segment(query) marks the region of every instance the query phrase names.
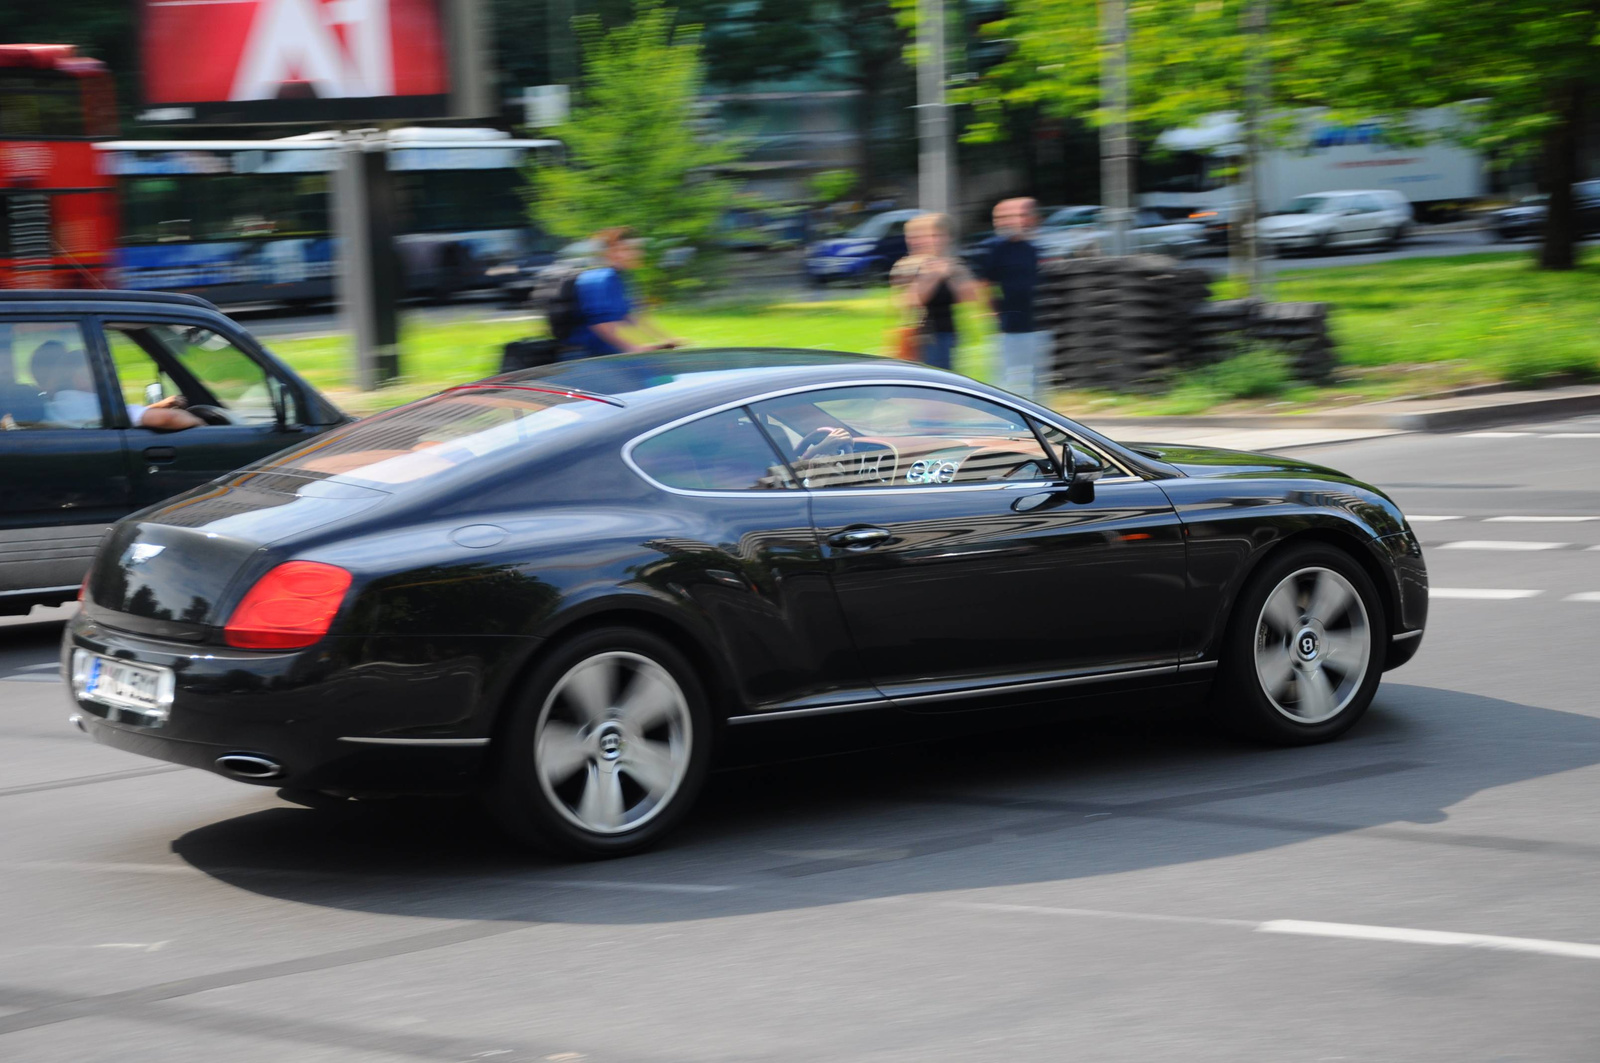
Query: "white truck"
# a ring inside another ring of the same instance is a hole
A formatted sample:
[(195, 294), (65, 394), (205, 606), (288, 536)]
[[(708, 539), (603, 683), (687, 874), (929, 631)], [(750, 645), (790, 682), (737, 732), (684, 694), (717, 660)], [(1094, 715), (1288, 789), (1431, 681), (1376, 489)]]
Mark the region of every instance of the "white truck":
[[(1483, 196), (1488, 191), (1484, 158), (1443, 135), (1462, 121), (1458, 113), (1445, 107), (1414, 113), (1410, 124), (1427, 137), (1413, 146), (1389, 134), (1382, 122), (1338, 124), (1321, 110), (1307, 109), (1292, 117), (1292, 132), (1269, 140), (1261, 162), (1261, 212), (1274, 213), (1301, 195), (1348, 189), (1391, 189), (1405, 196), (1422, 220)], [(1153, 168), (1168, 172), (1156, 190), (1140, 194), (1139, 203), (1175, 216), (1187, 210), (1217, 235), (1240, 206), (1247, 194), (1235, 175), (1243, 162), (1244, 134), (1239, 114), (1220, 112), (1192, 126), (1168, 131), (1157, 138), (1157, 147), (1171, 154), (1169, 160)]]

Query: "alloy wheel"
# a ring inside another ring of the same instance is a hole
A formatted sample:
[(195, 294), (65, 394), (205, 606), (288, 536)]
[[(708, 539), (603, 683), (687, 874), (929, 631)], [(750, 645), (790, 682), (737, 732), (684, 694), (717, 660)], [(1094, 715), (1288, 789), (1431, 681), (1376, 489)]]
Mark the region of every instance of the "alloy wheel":
[(1341, 713), (1358, 694), (1372, 658), (1372, 630), (1364, 602), (1348, 578), (1328, 567), (1307, 567), (1287, 575), (1266, 598), (1257, 622), (1254, 646), (1255, 671), (1262, 690), (1278, 712), (1295, 723), (1309, 725), (1324, 723)]
[(586, 832), (608, 835), (633, 830), (650, 821), (668, 806), (684, 781), (689, 765), (693, 737), (690, 708), (681, 687), (666, 668), (643, 654), (612, 650), (580, 660), (557, 681), (544, 701), (535, 734), (534, 764), (541, 790), (557, 813)]

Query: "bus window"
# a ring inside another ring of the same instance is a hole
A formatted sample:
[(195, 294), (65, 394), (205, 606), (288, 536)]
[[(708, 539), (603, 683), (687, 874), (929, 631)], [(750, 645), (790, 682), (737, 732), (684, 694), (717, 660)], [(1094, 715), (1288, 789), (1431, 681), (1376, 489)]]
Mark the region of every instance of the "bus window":
[(85, 135), (83, 85), (77, 77), (57, 72), (14, 68), (0, 70), (0, 139), (25, 139), (37, 137), (78, 137)]

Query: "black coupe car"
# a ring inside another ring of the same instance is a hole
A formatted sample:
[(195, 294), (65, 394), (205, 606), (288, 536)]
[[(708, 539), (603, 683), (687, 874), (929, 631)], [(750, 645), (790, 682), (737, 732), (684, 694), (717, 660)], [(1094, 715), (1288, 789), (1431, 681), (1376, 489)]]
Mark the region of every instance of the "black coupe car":
[(336, 430), (121, 521), (101, 546), (61, 654), (84, 727), (100, 742), (257, 783), (333, 794), (481, 790), (513, 835), (583, 855), (621, 854), (652, 842), (685, 813), (725, 737), (770, 737), (812, 716), (848, 723), (958, 712), (974, 717), (1141, 695), (1208, 703), (1233, 726), (1278, 743), (1322, 742), (1347, 730), (1369, 706), (1381, 674), (1417, 652), (1427, 608), (1426, 576), (1417, 538), (1384, 493), (1331, 470), (1280, 457), (1193, 448), (1121, 445), (1027, 401), (945, 371), (877, 358), (795, 351), (726, 350), (619, 356), (552, 365), (467, 385)]

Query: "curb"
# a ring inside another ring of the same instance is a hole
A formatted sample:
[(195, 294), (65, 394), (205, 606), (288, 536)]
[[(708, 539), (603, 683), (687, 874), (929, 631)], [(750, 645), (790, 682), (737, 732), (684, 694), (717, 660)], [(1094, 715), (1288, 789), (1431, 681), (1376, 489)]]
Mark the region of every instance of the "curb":
[(1503, 398), (1499, 401), (1440, 404), (1434, 408), (1378, 410), (1377, 405), (1343, 412), (1298, 415), (1250, 414), (1210, 416), (1142, 417), (1129, 418), (1097, 417), (1091, 413), (1075, 419), (1090, 421), (1110, 432), (1125, 428), (1156, 430), (1163, 428), (1226, 428), (1268, 430), (1321, 429), (1383, 429), (1408, 432), (1441, 432), (1556, 419), (1600, 412), (1600, 388), (1582, 388), (1566, 394), (1528, 393), (1526, 398)]

